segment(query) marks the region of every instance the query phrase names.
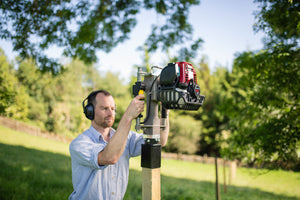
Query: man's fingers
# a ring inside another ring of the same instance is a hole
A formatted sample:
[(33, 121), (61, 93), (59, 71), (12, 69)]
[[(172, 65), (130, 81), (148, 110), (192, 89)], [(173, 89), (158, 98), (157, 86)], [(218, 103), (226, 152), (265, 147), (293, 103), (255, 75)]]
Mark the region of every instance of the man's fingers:
[(127, 109), (128, 112), (126, 113), (128, 114), (134, 118), (136, 118), (140, 113), (144, 111), (144, 104), (145, 104), (143, 100), (145, 97), (145, 95), (143, 94), (139, 94), (141, 95), (137, 95), (132, 101)]
[(143, 94), (139, 94), (141, 95), (137, 95), (135, 98), (139, 100), (141, 100), (145, 99), (145, 95)]

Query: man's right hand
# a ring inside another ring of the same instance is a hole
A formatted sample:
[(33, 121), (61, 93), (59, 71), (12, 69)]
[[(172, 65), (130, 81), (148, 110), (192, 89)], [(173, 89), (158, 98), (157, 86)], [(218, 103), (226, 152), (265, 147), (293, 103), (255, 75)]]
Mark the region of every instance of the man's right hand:
[(128, 118), (129, 117), (132, 120), (138, 117), (140, 113), (144, 111), (144, 103), (143, 99), (145, 99), (145, 95), (143, 94), (139, 94), (141, 95), (138, 95), (132, 100), (127, 109), (124, 115), (126, 114)]

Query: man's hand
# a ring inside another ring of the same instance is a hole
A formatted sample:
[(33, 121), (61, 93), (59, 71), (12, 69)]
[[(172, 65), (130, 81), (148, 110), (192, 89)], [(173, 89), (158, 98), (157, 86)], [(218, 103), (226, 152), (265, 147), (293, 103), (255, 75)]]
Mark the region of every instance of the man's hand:
[(124, 115), (128, 115), (126, 116), (128, 117), (132, 120), (138, 117), (139, 114), (144, 111), (144, 103), (143, 99), (145, 99), (145, 95), (143, 94), (139, 94), (141, 95), (138, 95), (132, 100), (127, 109)]

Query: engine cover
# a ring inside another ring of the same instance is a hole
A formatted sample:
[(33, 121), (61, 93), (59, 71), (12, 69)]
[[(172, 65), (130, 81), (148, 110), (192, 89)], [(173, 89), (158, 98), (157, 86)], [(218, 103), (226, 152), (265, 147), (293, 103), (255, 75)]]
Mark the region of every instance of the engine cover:
[(197, 82), (197, 78), (196, 73), (193, 67), (190, 63), (184, 62), (178, 62), (174, 63), (169, 63), (162, 71), (160, 77), (160, 82), (158, 90), (158, 100), (162, 102), (163, 107), (167, 109), (193, 110), (198, 110), (201, 105), (202, 105), (205, 98), (203, 95), (200, 95), (200, 88)]

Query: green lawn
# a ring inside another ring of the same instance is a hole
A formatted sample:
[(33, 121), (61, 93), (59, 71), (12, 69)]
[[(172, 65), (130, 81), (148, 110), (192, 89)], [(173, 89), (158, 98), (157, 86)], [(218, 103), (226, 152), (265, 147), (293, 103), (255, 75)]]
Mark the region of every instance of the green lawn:
[[(0, 199), (4, 200), (8, 199), (35, 200), (41, 199), (54, 200), (67, 199), (72, 190), (70, 158), (68, 151), (68, 144), (22, 133), (0, 126)], [(228, 193), (224, 195), (222, 183), (221, 186), (221, 200), (293, 200), (300, 199), (300, 173), (290, 172), (279, 170), (260, 170), (254, 169), (238, 168), (236, 178), (231, 186), (228, 186)], [(161, 171), (161, 199), (171, 199), (169, 200), (183, 199), (208, 200), (215, 199), (215, 187), (214, 183), (215, 175), (215, 170), (214, 165), (163, 159)], [(124, 199), (141, 199), (142, 193), (142, 183), (140, 163), (140, 158), (133, 158), (130, 163), (130, 178), (127, 192)], [(223, 181), (222, 175), (223, 169), (220, 167), (220, 181)]]

